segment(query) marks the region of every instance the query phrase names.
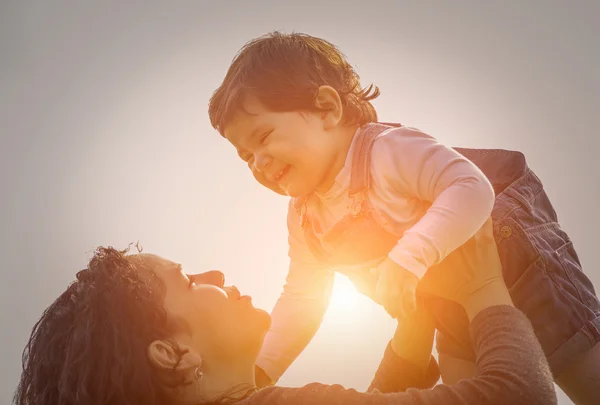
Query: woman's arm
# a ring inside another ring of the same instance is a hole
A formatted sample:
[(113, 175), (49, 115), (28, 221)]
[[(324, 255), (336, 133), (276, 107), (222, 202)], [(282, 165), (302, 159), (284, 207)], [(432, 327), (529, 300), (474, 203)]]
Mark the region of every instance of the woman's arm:
[(471, 329), (477, 355), (478, 374), (472, 379), (464, 380), (453, 386), (439, 385), (427, 390), (409, 389), (405, 392), (385, 394), (371, 393), (362, 393), (337, 385), (331, 386), (314, 383), (300, 388), (284, 388), (276, 387), (264, 389), (249, 399), (248, 404), (275, 404), (288, 405), (299, 404), (371, 405), (507, 405), (556, 405), (557, 401), (552, 377), (543, 352), (535, 336), (529, 320), (520, 311), (509, 305), (503, 305), (497, 301), (490, 307), (491, 302), (473, 318)]
[(354, 390), (347, 390), (340, 386), (328, 386), (320, 384), (312, 384), (298, 389), (284, 388), (265, 389), (252, 397), (252, 404), (342, 404), (346, 405), (373, 404), (398, 405), (466, 405), (470, 404), (485, 405), (557, 405), (552, 376), (543, 351), (526, 316), (512, 306), (512, 301), (502, 278), (502, 268), (492, 231), (492, 221), (488, 220), (481, 230), (468, 244), (449, 255), (446, 264), (456, 269), (451, 275), (442, 268), (432, 268), (418, 286), (421, 292), (459, 303), (464, 307), (471, 322), (471, 332), (477, 359), (477, 375), (473, 378), (464, 380), (453, 386), (439, 385), (427, 390), (410, 389), (402, 393), (379, 394), (375, 393), (360, 393)]
[[(481, 310), (472, 320), (471, 329), (477, 357), (477, 374), (474, 378), (462, 381), (452, 386), (439, 385), (430, 390), (422, 391), (411, 389), (404, 393), (412, 399), (407, 404), (438, 405), (488, 404), (492, 405), (509, 404), (514, 405), (557, 404), (552, 377), (546, 359), (529, 321), (523, 313), (509, 305), (499, 305)], [(390, 397), (388, 404), (397, 403)], [(474, 313), (474, 309), (466, 311)]]

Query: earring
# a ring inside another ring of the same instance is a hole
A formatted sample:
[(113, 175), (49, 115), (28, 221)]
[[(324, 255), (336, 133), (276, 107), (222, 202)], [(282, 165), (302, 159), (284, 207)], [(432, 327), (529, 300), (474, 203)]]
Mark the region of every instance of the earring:
[(203, 378), (203, 372), (201, 368), (201, 365), (199, 365), (195, 368), (194, 373), (195, 377), (197, 381), (201, 381)]

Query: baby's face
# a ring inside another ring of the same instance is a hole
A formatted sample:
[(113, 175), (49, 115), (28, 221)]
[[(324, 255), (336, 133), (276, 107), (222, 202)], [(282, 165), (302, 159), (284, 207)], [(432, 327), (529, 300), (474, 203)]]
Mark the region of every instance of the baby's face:
[(268, 111), (258, 100), (248, 100), (242, 112), (238, 113), (224, 131), (224, 136), (236, 149), (240, 158), (246, 161), (256, 180), (266, 187), (280, 194), (296, 197), (308, 194), (325, 187), (329, 188), (336, 173), (331, 173), (333, 164), (340, 152), (337, 143), (332, 134), (326, 131), (320, 112), (278, 112)]

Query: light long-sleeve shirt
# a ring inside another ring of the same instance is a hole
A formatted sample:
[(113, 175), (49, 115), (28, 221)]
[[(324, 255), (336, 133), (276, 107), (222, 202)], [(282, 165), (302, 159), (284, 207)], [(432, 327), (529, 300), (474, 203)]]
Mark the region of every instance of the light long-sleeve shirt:
[[(443, 145), (431, 136), (412, 128), (400, 127), (387, 130), (374, 140), (370, 164), (371, 186), (365, 197), (376, 212), (374, 220), (392, 234), (400, 235), (398, 242), (389, 253), (388, 257), (400, 266), (421, 278), (429, 267), (438, 263), (473, 236), (490, 216), (495, 197), (492, 185), (478, 167), (453, 149)], [(332, 289), (335, 269), (328, 267), (315, 258), (307, 244), (293, 200), (288, 208), (288, 231), (290, 266), (283, 292), (272, 311), (272, 325), (257, 363), (273, 380), (277, 380), (308, 344), (321, 324)], [(324, 235), (348, 213), (348, 191), (352, 164), (353, 142), (343, 168), (337, 176), (331, 189), (324, 193), (315, 193), (317, 203), (310, 205), (311, 219), (318, 223)], [(370, 266), (374, 263), (356, 263), (357, 267)]]

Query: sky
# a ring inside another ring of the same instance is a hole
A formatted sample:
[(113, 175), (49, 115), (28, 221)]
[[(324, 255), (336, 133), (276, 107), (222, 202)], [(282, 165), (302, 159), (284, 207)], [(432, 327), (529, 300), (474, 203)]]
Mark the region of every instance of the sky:
[[(363, 86), (375, 82), (383, 93), (374, 103), (382, 121), (400, 122), (422, 130), (451, 146), (521, 150), (544, 183), (564, 229), (571, 235), (584, 267), (596, 287), (600, 287), (600, 272), (595, 260), (600, 222), (600, 160), (595, 157), (600, 145), (596, 122), (600, 100), (600, 24), (600, 3), (593, 1), (392, 1), (344, 2), (208, 1), (46, 2), (5, 0), (0, 3), (0, 307), (1, 336), (0, 402), (9, 403), (20, 375), (20, 355), (35, 321), (89, 260), (92, 249), (103, 244), (121, 248), (138, 240), (146, 250), (182, 263), (188, 273), (219, 269), (260, 307), (271, 309), (280, 292), (287, 271), (286, 199), (260, 187), (229, 144), (211, 128), (207, 113), (208, 98), (221, 81), (236, 51), (249, 40), (273, 30), (303, 32), (324, 38), (338, 45), (359, 72)], [(353, 291), (340, 276), (332, 304), (320, 332), (279, 383), (296, 387), (314, 381), (366, 389), (395, 326), (384, 311)], [(560, 393), (561, 404), (571, 403)]]

